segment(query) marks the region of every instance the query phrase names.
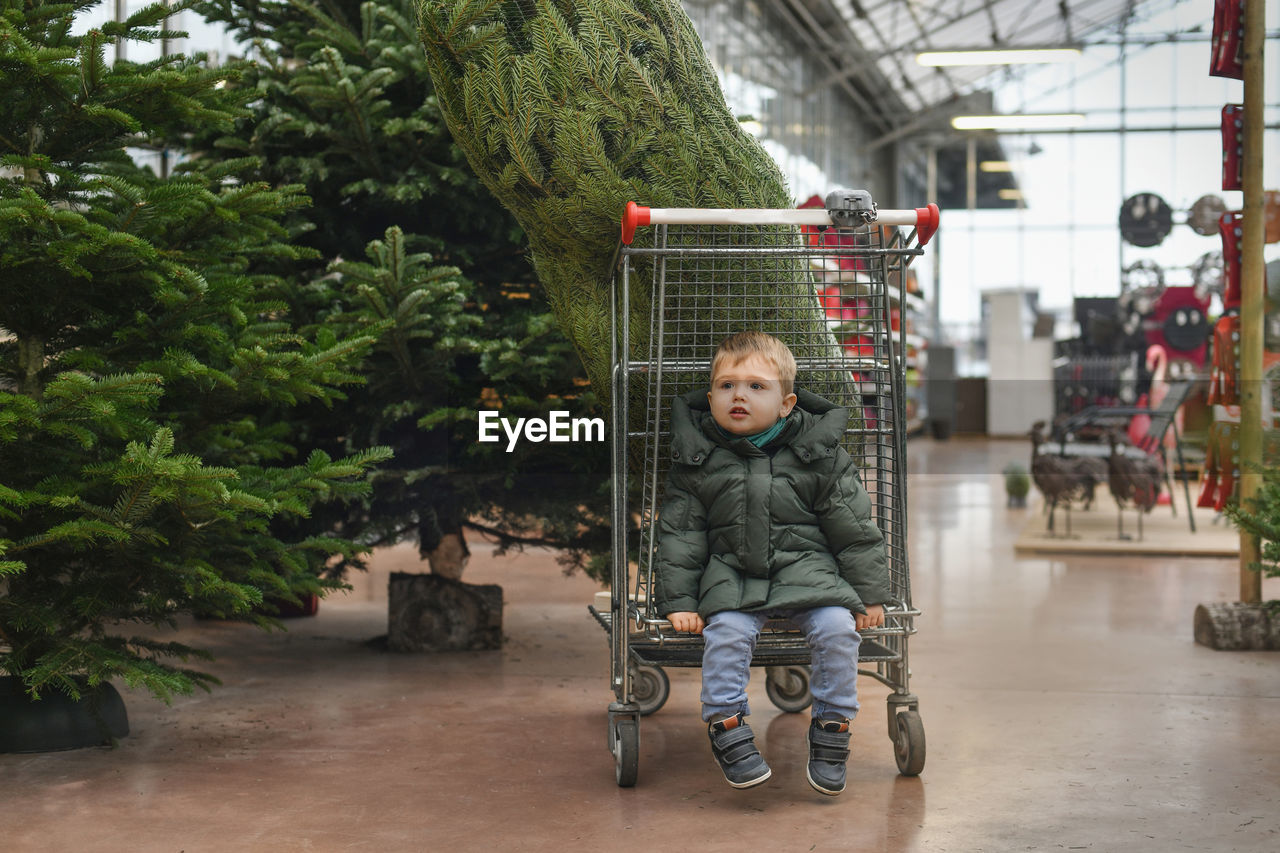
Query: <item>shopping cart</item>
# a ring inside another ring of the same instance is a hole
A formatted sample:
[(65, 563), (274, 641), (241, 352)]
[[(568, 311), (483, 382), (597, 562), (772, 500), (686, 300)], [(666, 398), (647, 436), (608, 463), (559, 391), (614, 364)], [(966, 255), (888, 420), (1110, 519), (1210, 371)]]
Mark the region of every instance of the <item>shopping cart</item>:
[[(825, 209), (772, 210), (650, 209), (628, 203), (611, 288), (613, 536), (609, 605), (589, 608), (610, 639), (613, 701), (608, 707), (608, 745), (615, 758), (617, 784), (629, 788), (638, 777), (640, 718), (661, 709), (671, 690), (664, 667), (700, 667), (703, 638), (674, 631), (652, 606), (657, 525), (668, 467), (670, 402), (676, 396), (708, 386), (710, 361), (718, 341), (732, 333), (754, 327), (778, 335), (797, 357), (797, 384), (852, 411), (844, 445), (857, 464), (887, 546), (892, 599), (886, 606), (885, 627), (863, 632), (858, 671), (889, 686), (888, 730), (901, 774), (919, 775), (925, 761), (925, 740), (916, 697), (909, 690), (908, 637), (915, 632), (907, 556), (904, 388), (905, 322), (893, 327), (906, 269), (938, 227), (938, 206), (902, 211), (879, 210), (864, 190), (829, 194)], [(770, 620), (757, 645), (751, 665), (766, 667), (766, 693), (779, 710), (796, 713), (811, 705), (809, 651), (804, 637), (785, 620)], [(650, 305), (646, 325), (641, 306)]]

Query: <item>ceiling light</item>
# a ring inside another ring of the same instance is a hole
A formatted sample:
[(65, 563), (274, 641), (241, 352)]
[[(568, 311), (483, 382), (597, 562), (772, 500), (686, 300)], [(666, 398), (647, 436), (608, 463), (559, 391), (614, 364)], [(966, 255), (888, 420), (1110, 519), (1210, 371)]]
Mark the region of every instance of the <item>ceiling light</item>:
[(1079, 127), (1084, 121), (1084, 115), (1077, 113), (1067, 114), (1020, 114), (998, 115), (964, 115), (952, 117), (951, 123), (954, 128), (960, 130), (1041, 130)]
[(982, 172), (991, 173), (995, 173), (999, 172), (1004, 173), (1013, 171), (1013, 165), (1007, 161), (999, 161), (987, 160), (979, 163), (979, 168)]
[(1050, 63), (1074, 61), (1080, 57), (1081, 51), (1077, 48), (1036, 48), (1034, 49), (1008, 49), (933, 51), (919, 53), (916, 58), (919, 65), (926, 66), (970, 66)]

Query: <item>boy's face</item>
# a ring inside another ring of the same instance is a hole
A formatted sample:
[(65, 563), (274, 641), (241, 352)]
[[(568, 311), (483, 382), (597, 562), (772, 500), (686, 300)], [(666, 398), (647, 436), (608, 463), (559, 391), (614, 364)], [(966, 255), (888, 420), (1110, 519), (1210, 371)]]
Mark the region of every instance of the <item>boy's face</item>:
[(795, 404), (797, 396), (793, 393), (783, 396), (777, 368), (769, 361), (753, 353), (735, 364), (722, 363), (713, 377), (708, 397), (713, 418), (727, 432), (737, 435), (752, 435), (772, 427), (780, 417), (787, 416)]

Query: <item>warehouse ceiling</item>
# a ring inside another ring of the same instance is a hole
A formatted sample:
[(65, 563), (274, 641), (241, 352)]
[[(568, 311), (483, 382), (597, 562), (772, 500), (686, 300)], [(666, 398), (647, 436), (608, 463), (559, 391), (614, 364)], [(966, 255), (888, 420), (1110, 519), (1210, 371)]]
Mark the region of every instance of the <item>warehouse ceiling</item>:
[(863, 45), (876, 46), (878, 68), (899, 91), (909, 110), (920, 110), (961, 94), (971, 84), (990, 72), (990, 67), (963, 67), (933, 68), (919, 65), (914, 58), (919, 51), (964, 49), (1081, 46), (1096, 38), (1115, 39), (1125, 22), (1143, 6), (1168, 6), (1168, 3), (1124, 0), (831, 0), (854, 36)]
[(1170, 8), (1179, 0), (772, 0), (777, 7), (812, 34), (811, 44), (828, 58), (832, 73), (821, 85), (838, 85), (847, 92), (853, 88), (868, 118), (876, 125), (887, 143), (922, 125), (929, 114), (963, 109), (976, 84), (993, 72), (990, 66), (934, 68), (917, 64), (916, 53), (928, 50), (1081, 46), (1118, 40), (1125, 25), (1135, 16)]
[[(949, 118), (964, 113), (992, 113), (993, 71), (1010, 77), (1019, 73), (1016, 66), (1002, 70), (989, 66), (930, 67), (919, 64), (915, 57), (921, 51), (1074, 47), (1120, 43), (1129, 25), (1166, 10), (1186, 0), (769, 0), (789, 21), (831, 72), (815, 88), (838, 87), (856, 103), (871, 132), (867, 152), (898, 142), (920, 143), (932, 151), (937, 163), (937, 200), (949, 207), (1005, 208), (1018, 206), (1017, 196), (1002, 198), (1002, 191), (1016, 191), (1016, 177), (1010, 173), (979, 174), (974, 177), (976, 197), (968, 196), (967, 164), (970, 158), (1005, 160), (999, 135), (953, 131)], [(971, 139), (979, 150), (969, 149)]]

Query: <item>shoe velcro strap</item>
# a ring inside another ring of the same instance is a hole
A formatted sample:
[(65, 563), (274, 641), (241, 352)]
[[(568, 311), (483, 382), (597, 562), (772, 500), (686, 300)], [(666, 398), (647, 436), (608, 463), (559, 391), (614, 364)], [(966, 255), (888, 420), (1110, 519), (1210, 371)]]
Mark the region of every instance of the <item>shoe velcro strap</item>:
[(843, 749), (833, 748), (816, 744), (812, 744), (810, 750), (810, 759), (819, 760), (841, 762), (847, 761), (850, 754), (850, 749)]
[(812, 758), (831, 761), (846, 761), (850, 753), (849, 744), (850, 736), (849, 732), (830, 732), (819, 729), (813, 729), (810, 733), (810, 753)]
[(717, 734), (713, 741), (716, 753), (722, 762), (732, 764), (759, 755), (759, 751), (755, 745), (753, 733), (749, 726), (744, 725), (730, 731)]
[(818, 729), (813, 729), (810, 733), (810, 741), (811, 743), (834, 747), (847, 748), (851, 735), (847, 732), (829, 732)]
[(754, 741), (754, 733), (748, 725), (742, 725), (736, 728), (727, 731), (715, 733), (713, 739), (717, 747), (723, 751), (741, 743)]
[(721, 750), (720, 757), (726, 763), (735, 763), (751, 757), (759, 755), (759, 752), (753, 743), (748, 742), (744, 744), (740, 744), (725, 750)]

